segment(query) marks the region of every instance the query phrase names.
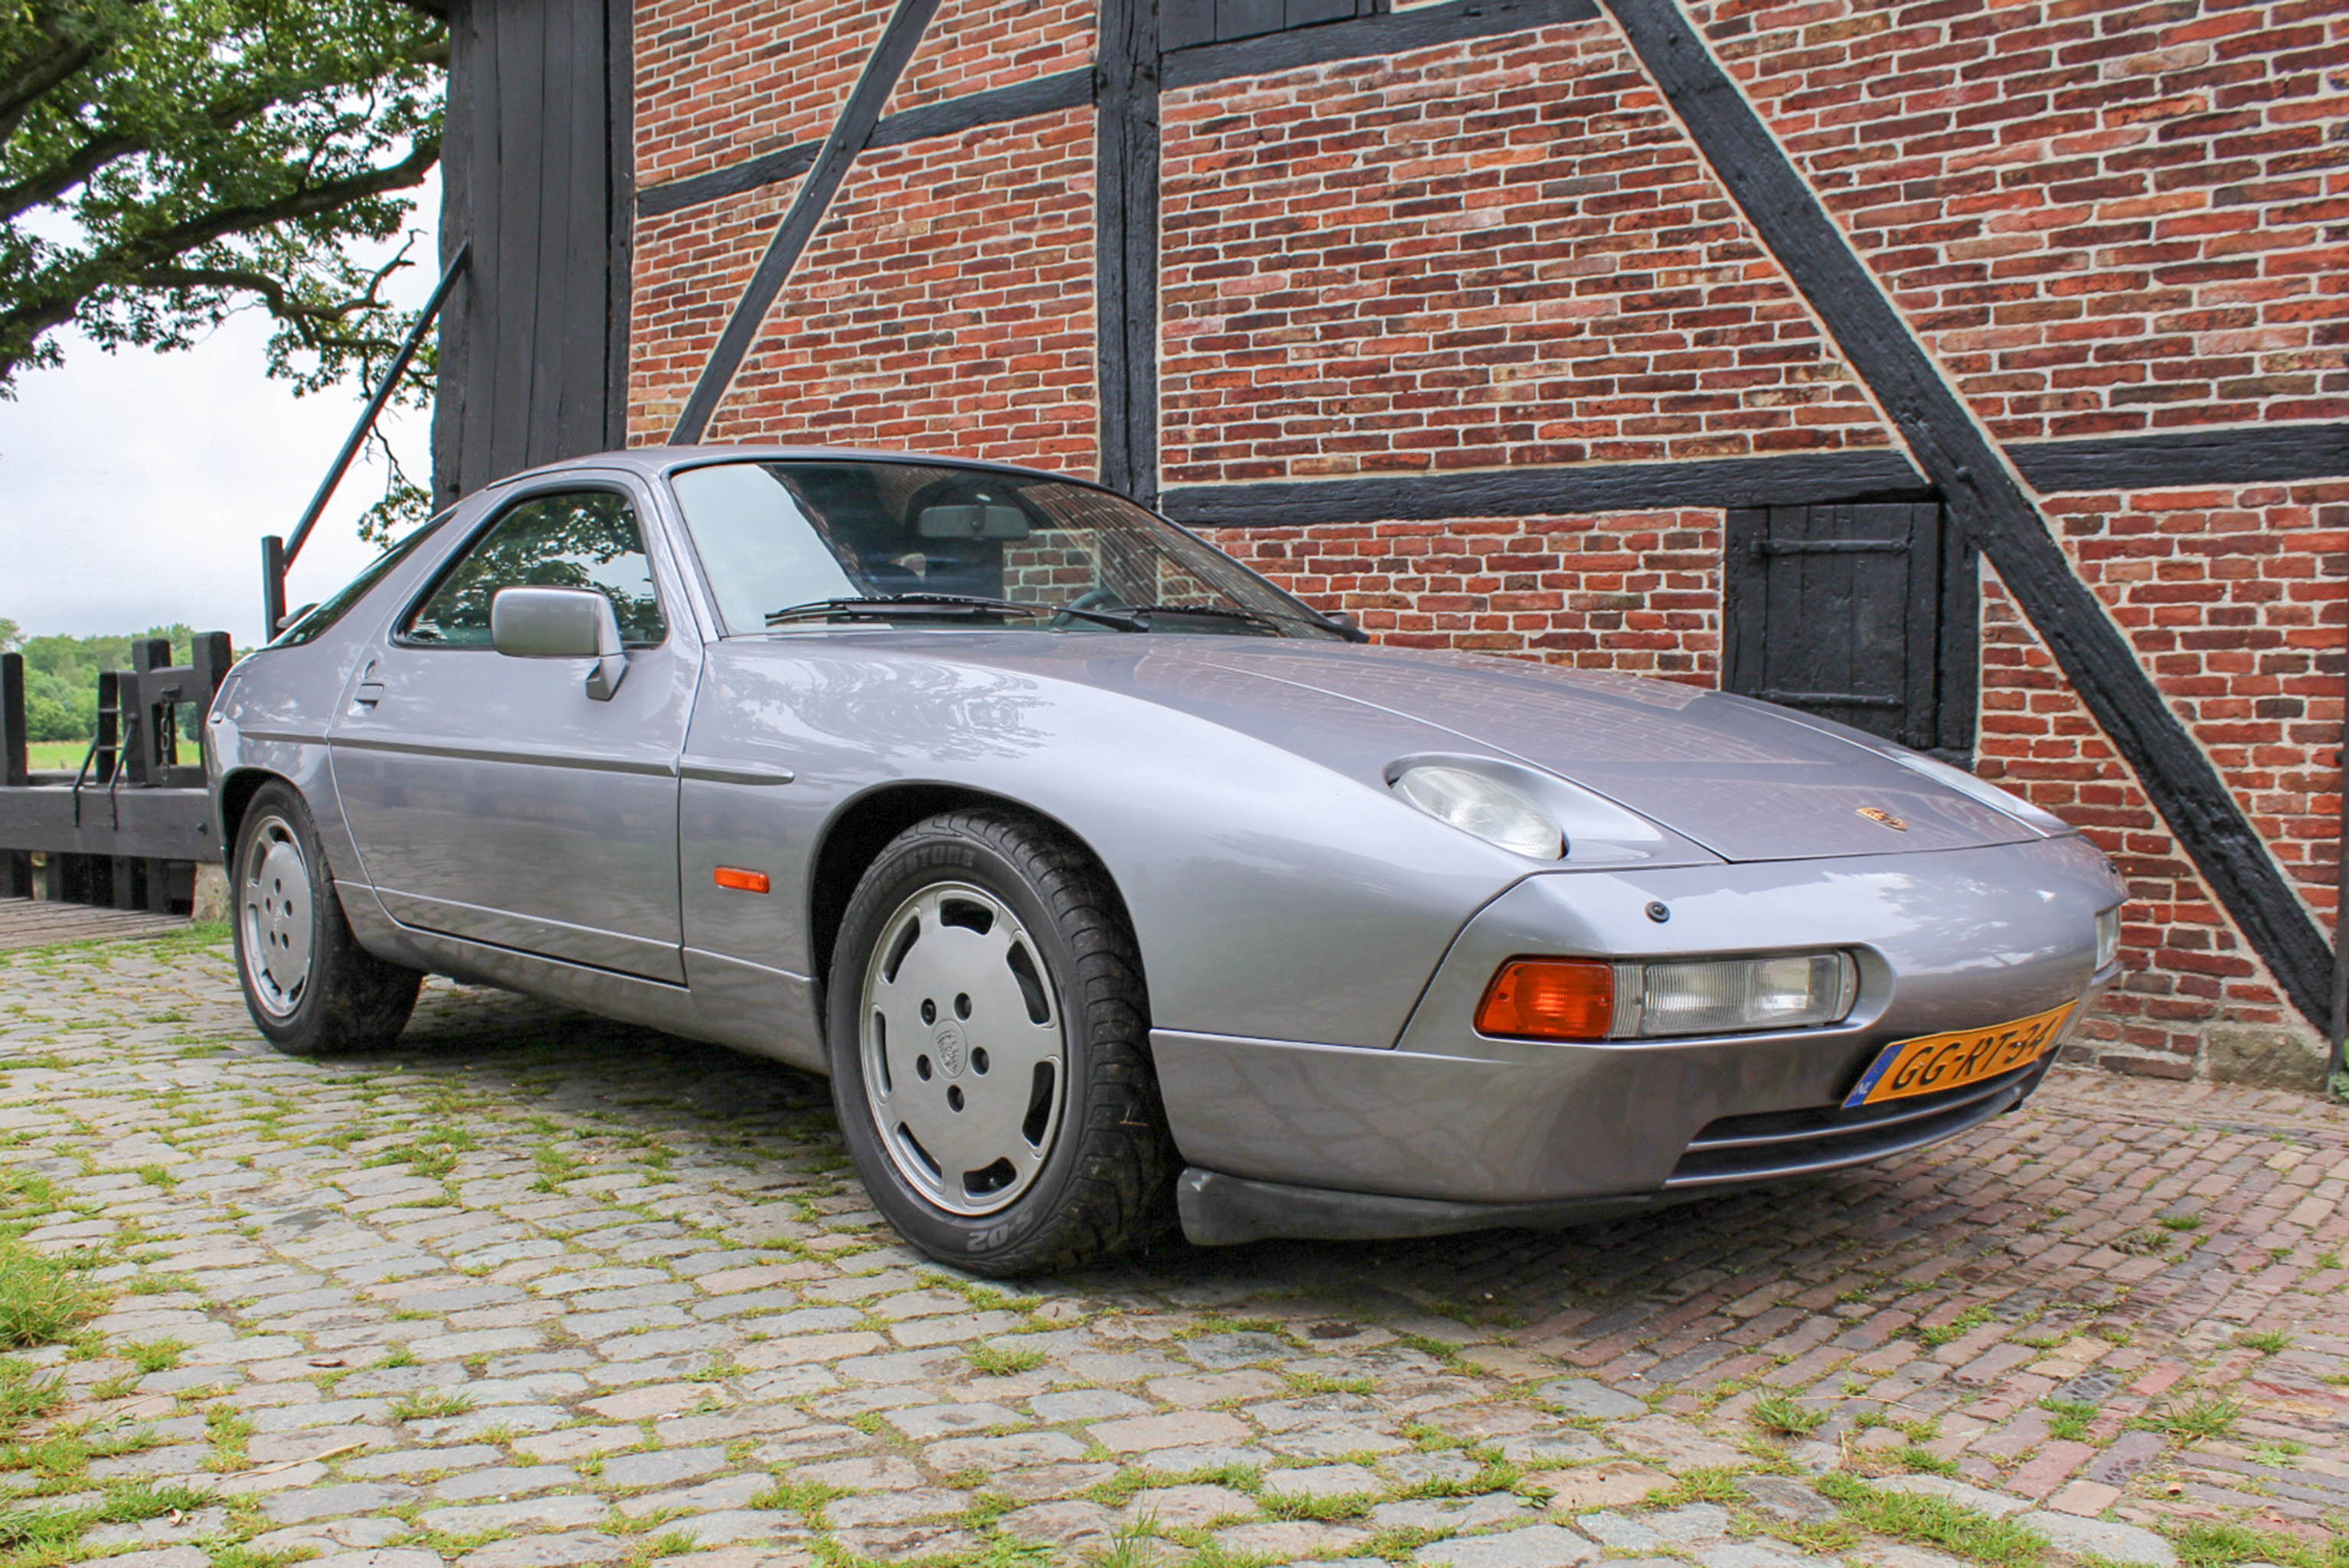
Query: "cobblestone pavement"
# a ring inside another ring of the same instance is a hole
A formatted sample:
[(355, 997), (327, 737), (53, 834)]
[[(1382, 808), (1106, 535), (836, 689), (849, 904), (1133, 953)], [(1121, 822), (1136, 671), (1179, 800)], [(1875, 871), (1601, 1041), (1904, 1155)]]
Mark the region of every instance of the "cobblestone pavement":
[(121, 1568), (243, 1568), (311, 1553), (328, 1568), (498, 1567), (677, 1559), (709, 1568), (921, 1558), (985, 1564), (1263, 1564), (1331, 1558), (1516, 1568), (1631, 1558), (1643, 1568), (1780, 1568), (1821, 1560), (1891, 1568), (2078, 1562), (2325, 1564), (2349, 1512), (2349, 1114), (2287, 1097), (2070, 1075), (1996, 1126), (1893, 1165), (1567, 1233), (1192, 1251), (1005, 1291), (938, 1271), (894, 1240), (847, 1171), (823, 1084), (782, 1068), (435, 981), (397, 1052), (318, 1064), (274, 1056), (246, 1024), (222, 944), (188, 940), (42, 949), (0, 958), (0, 1191), (29, 1246), (87, 1260), (112, 1303), (67, 1341), (21, 1354), (63, 1377), (74, 1401), (0, 1451), (0, 1564), (108, 1554)]

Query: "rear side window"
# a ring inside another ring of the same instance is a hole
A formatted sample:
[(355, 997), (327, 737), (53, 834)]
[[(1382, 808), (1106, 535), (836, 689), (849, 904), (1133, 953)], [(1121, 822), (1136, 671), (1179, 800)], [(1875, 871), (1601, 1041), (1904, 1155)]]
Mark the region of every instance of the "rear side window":
[(608, 490), (583, 490), (534, 495), (511, 507), (461, 555), (399, 629), (400, 640), (421, 646), (490, 647), (491, 603), (498, 590), (517, 586), (585, 587), (600, 591), (612, 600), (626, 646), (645, 648), (664, 641), (666, 629), (638, 521), (626, 496)]

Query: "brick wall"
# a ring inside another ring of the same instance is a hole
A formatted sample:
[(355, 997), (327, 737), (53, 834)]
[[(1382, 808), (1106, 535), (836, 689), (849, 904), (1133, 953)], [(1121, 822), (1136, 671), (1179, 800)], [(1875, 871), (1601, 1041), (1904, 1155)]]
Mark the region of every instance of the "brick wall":
[[(2336, 902), (2341, 772), (2335, 758), (2343, 738), (2344, 645), (2349, 635), (2342, 562), (2349, 545), (2349, 483), (2058, 496), (2046, 503), (2077, 569), (2112, 611), (2170, 703), (2229, 781), (2252, 825), (2312, 907), (2330, 916)], [(1984, 754), (2003, 758), (2048, 743), (2019, 693), (1985, 688)]]
[(799, 183), (794, 179), (726, 201), (701, 203), (667, 214), (638, 217), (634, 238), (630, 333), (628, 432), (631, 445), (662, 441), (673, 426), (735, 303), (748, 284), (767, 239), (788, 209)]
[(1609, 28), (1596, 22), (1169, 93), (1164, 119), (1164, 470), (1170, 484), (1376, 470), (1721, 456), (1887, 444), (1876, 414)]
[(1094, 0), (941, 0), (940, 6), (887, 104), (886, 112), (895, 113), (968, 94), (1011, 86), (1041, 76), (1090, 67), (1093, 53)]
[(766, 320), (766, 325), (708, 432), (711, 441), (764, 440), (895, 448), (1029, 461), (1085, 474), (1096, 462), (1091, 115), (1074, 110), (869, 154), (857, 163)]
[(1713, 0), (1690, 7), (1801, 169), (2000, 438), (2080, 435), (2261, 419), (2349, 417), (2349, 377), (2341, 355), (2349, 283), (2348, 11), (2332, 0), (2106, 0), (1888, 5), (1879, 0)]
[(639, 189), (697, 175), (825, 135), (887, 19), (886, 6), (841, 4), (839, 0), (638, 0), (635, 15), (635, 170)]
[(1717, 684), (1722, 602), (1722, 515), (1708, 511), (1603, 514), (1556, 518), (1208, 531), (1209, 540), (1312, 603), (1355, 613), (1365, 629), (1384, 643), (1531, 656), (1576, 666)]

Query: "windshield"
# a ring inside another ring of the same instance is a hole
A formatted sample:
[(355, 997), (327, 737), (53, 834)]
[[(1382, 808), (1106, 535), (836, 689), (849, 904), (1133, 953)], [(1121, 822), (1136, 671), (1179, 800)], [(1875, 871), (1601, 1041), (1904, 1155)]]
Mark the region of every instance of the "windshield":
[(917, 463), (807, 461), (725, 463), (679, 471), (671, 480), (730, 635), (855, 621), (994, 626), (1045, 624), (1075, 633), (1173, 632), (1331, 638), (1342, 634), (1235, 562), (1140, 507), (1106, 492), (1067, 481)]

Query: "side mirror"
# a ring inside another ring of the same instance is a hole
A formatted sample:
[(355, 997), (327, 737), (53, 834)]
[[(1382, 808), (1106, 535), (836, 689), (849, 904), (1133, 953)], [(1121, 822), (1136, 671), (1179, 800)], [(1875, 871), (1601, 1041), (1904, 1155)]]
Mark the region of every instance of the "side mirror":
[(1370, 641), (1369, 636), (1361, 628), (1357, 616), (1351, 612), (1341, 610), (1316, 611), (1324, 622), (1340, 632), (1349, 641), (1361, 643)]
[(586, 694), (595, 700), (610, 700), (625, 674), (626, 663), (616, 615), (609, 598), (596, 590), (556, 587), (516, 587), (499, 590), (492, 600), (492, 645), (500, 654), (524, 658), (593, 658), (597, 662), (586, 679)]

